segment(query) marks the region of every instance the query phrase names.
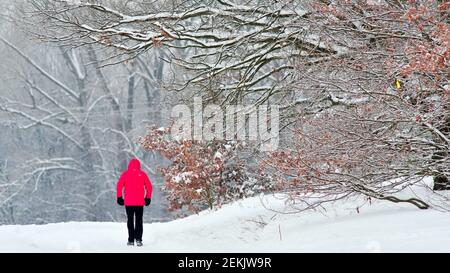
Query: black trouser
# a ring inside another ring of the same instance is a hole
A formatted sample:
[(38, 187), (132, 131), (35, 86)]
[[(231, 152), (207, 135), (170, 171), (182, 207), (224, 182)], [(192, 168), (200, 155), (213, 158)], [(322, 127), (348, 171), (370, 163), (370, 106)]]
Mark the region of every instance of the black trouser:
[[(125, 206), (126, 210), (128, 221), (127, 219), (128, 235), (129, 235), (128, 240), (129, 242), (133, 242), (135, 241), (133, 240), (142, 241), (143, 227), (143, 206)], [(136, 219), (134, 224), (134, 214)]]

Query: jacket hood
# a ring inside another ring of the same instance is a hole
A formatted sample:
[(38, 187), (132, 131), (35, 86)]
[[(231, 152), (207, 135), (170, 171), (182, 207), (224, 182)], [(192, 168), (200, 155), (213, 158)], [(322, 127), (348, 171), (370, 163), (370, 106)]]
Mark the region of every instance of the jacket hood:
[(140, 170), (140, 161), (137, 159), (131, 159), (131, 161), (130, 161), (128, 166), (128, 170), (132, 170), (135, 169)]

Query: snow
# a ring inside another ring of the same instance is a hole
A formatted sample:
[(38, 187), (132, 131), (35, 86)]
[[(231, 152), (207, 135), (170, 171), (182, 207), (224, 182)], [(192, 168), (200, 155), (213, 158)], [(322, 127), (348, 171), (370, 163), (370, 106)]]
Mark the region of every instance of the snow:
[(81, 80), (85, 79), (85, 75), (86, 76), (81, 67), (81, 64), (75, 51), (73, 50), (71, 50), (71, 60), (76, 72), (78, 78)]
[[(355, 197), (350, 200), (336, 202), (325, 206), (326, 210), (289, 214), (278, 213), (277, 210), (286, 212), (290, 209), (278, 195), (264, 195), (235, 202), (216, 210), (204, 211), (195, 215), (165, 223), (144, 224), (143, 248), (126, 246), (127, 232), (125, 223), (99, 222), (72, 222), (41, 225), (12, 225), (0, 226), (0, 252), (450, 252), (450, 212), (442, 212), (434, 209), (420, 210), (408, 204), (403, 205), (382, 201), (378, 201), (362, 206), (364, 200)], [(414, 189), (415, 194), (422, 189)], [(355, 208), (359, 206), (359, 214)]]
[(222, 153), (221, 153), (218, 151), (217, 151), (214, 156), (215, 159), (221, 159), (222, 157)]
[(188, 171), (190, 172), (185, 172), (181, 173), (176, 176), (172, 177), (172, 181), (175, 183), (178, 183), (183, 182), (189, 184), (191, 182), (189, 178), (193, 173), (192, 171)]

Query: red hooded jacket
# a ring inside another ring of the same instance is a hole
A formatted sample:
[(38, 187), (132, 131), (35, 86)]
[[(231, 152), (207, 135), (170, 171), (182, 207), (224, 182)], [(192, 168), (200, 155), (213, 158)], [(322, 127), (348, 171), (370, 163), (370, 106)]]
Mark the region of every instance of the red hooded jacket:
[(151, 198), (152, 194), (152, 185), (147, 175), (140, 168), (140, 163), (138, 159), (133, 159), (129, 162), (128, 169), (124, 172), (123, 172), (117, 184), (116, 193), (117, 198), (123, 196), (125, 206), (145, 206), (144, 198)]

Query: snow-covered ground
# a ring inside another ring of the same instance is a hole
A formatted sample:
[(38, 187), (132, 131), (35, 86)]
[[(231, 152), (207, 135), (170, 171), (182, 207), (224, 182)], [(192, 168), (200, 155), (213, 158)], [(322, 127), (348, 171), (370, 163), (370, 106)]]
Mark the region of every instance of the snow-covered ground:
[(206, 211), (199, 214), (170, 222), (145, 224), (142, 248), (126, 246), (127, 232), (126, 223), (92, 222), (75, 222), (41, 225), (20, 225), (0, 226), (0, 252), (450, 252), (450, 213), (432, 209), (420, 210), (408, 204), (403, 205), (379, 201), (364, 206), (357, 212), (355, 207), (361, 204), (361, 199), (348, 200), (326, 206), (326, 211), (310, 211), (297, 214), (281, 214), (264, 207), (280, 211), (287, 209), (284, 202), (275, 196), (267, 195), (247, 199), (230, 204), (214, 211)]

